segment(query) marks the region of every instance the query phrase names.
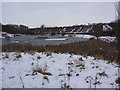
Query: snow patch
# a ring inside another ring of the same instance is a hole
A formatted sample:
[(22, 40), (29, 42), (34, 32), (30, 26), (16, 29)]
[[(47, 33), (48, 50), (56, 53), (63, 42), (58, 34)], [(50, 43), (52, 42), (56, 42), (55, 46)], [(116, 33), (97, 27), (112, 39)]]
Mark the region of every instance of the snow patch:
[(57, 41), (62, 40), (66, 40), (68, 38), (54, 38), (50, 39), (46, 39), (44, 40), (51, 41)]
[(103, 31), (111, 31), (112, 29), (112, 27), (108, 25), (103, 25)]
[(12, 34), (5, 32), (0, 32), (0, 38), (9, 38), (17, 36), (23, 36), (23, 34)]
[(12, 34), (4, 32), (0, 32), (0, 38), (8, 38), (6, 37), (10, 38), (8, 37), (14, 37), (14, 34)]
[(91, 35), (87, 35), (81, 34), (77, 34), (76, 37), (87, 38), (88, 39), (93, 38), (97, 38), (95, 36)]
[(116, 37), (106, 36), (102, 36), (98, 38), (100, 39), (107, 42), (115, 42), (116, 41)]
[[(85, 57), (80, 55), (62, 54), (51, 53), (48, 57), (46, 53), (39, 53), (35, 52), (27, 53), (5, 52), (1, 52), (0, 55), (0, 63), (2, 60), (2, 68), (1, 68), (3, 71), (2, 77), (3, 76), (2, 88), (23, 88), (24, 85), (24, 88), (59, 88), (64, 87), (64, 88), (68, 87), (73, 88), (94, 88), (96, 84), (96, 88), (116, 88), (117, 84), (116, 84), (115, 80), (118, 76), (118, 67), (115, 66), (118, 66), (114, 63), (108, 63), (107, 61), (95, 59), (94, 57), (89, 56)], [(52, 74), (50, 75), (43, 75), (48, 72)], [(37, 69), (36, 72), (33, 73), (33, 69)], [(97, 80), (96, 78), (97, 76)]]

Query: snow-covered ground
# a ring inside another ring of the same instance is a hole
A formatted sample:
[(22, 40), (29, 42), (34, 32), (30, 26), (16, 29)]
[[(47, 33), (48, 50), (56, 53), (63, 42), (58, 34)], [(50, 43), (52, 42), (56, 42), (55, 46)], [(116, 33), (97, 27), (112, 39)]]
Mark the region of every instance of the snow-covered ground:
[(9, 38), (17, 36), (24, 36), (21, 34), (12, 34), (4, 32), (0, 32), (0, 38)]
[(116, 37), (106, 36), (103, 36), (99, 37), (99, 39), (107, 42), (112, 42), (116, 41)]
[(12, 34), (4, 32), (0, 32), (0, 38), (13, 37), (14, 37), (14, 34)]
[(86, 38), (88, 39), (93, 38), (97, 38), (95, 36), (91, 35), (79, 34), (75, 35), (77, 37)]
[(114, 63), (109, 63), (106, 61), (102, 60), (98, 60), (93, 57), (89, 56), (85, 57), (80, 55), (62, 54), (59, 53), (59, 54), (47, 52), (41, 53), (34, 52), (28, 53), (5, 52), (1, 52), (0, 55), (0, 62), (2, 62), (2, 66), (0, 69), (1, 70), (2, 68), (2, 87), (5, 88), (50, 88), (62, 88), (60, 87), (68, 88), (66, 87), (75, 88), (100, 88), (113, 88), (117, 87), (117, 85), (115, 81), (118, 76), (118, 67), (115, 66), (118, 66)]
[[(99, 39), (107, 42), (112, 42), (116, 41), (116, 37), (108, 36), (100, 36)], [(97, 39), (95, 36), (91, 35), (79, 34), (78, 34), (74, 36), (84, 38), (91, 39), (92, 38)], [(67, 35), (66, 34), (66, 36), (67, 36)]]

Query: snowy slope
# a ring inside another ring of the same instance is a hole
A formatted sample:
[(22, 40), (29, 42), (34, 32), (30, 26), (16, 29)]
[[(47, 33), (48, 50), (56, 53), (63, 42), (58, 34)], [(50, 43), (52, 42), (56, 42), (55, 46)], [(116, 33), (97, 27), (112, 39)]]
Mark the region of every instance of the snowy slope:
[(116, 41), (116, 37), (108, 36), (103, 36), (99, 37), (99, 39), (105, 41), (109, 43), (110, 42), (115, 42)]
[[(0, 53), (0, 62), (2, 59), (2, 64), (3, 64), (1, 69), (3, 70), (3, 78), (2, 82), (3, 88), (23, 88), (21, 87), (30, 88), (59, 88), (63, 87), (80, 88), (95, 88), (93, 87), (100, 88), (113, 88), (117, 87), (117, 84), (115, 82), (115, 80), (118, 76), (116, 64), (112, 63), (108, 63), (107, 61), (99, 60), (98, 60), (93, 57), (87, 56), (89, 57), (84, 57), (79, 55), (61, 54), (52, 53), (46, 52), (48, 53), (18, 53), (13, 52), (9, 53)], [(34, 70), (34, 74), (33, 72)]]
[(0, 32), (0, 38), (9, 38), (17, 36), (23, 36), (23, 34), (12, 34), (5, 32)]
[[(110, 42), (116, 42), (116, 37), (110, 36), (99, 36), (101, 37), (97, 38), (101, 40), (109, 43)], [(90, 39), (92, 38), (97, 39), (95, 36), (91, 35), (79, 34), (74, 35), (77, 37), (78, 37)], [(64, 35), (67, 36), (69, 35)]]
[(107, 24), (103, 24), (105, 25), (102, 25), (99, 27), (99, 25), (94, 25), (88, 26), (84, 25), (75, 27), (76, 26), (70, 27), (67, 28), (67, 27), (60, 30), (60, 32), (74, 33), (93, 33), (96, 29), (100, 28), (101, 26), (102, 31), (111, 31), (113, 28)]
[(12, 34), (4, 32), (0, 32), (0, 38), (13, 37), (14, 37), (14, 34)]
[(111, 31), (112, 29), (112, 27), (108, 25), (103, 25), (103, 31)]

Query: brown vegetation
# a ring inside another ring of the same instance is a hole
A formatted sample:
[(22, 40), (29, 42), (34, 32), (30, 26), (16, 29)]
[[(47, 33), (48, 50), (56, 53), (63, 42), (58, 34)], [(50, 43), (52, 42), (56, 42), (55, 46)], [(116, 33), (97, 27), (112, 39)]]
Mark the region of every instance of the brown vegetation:
[(48, 39), (48, 37), (34, 37), (37, 39)]
[(42, 77), (49, 82), (49, 80), (47, 76)]
[(87, 56), (94, 56), (95, 58), (102, 59), (106, 59), (110, 61), (108, 62), (112, 62), (117, 60), (117, 56), (118, 52), (117, 47), (117, 43), (115, 42), (108, 43), (100, 40), (90, 40), (88, 41), (80, 42), (76, 42), (67, 44), (55, 45), (37, 46), (29, 45), (3, 45), (2, 47), (2, 51), (5, 52), (44, 52), (48, 51), (46, 52), (62, 53), (66, 53), (75, 54)]
[(118, 84), (120, 84), (120, 77), (119, 77), (114, 81)]
[(21, 58), (22, 57), (21, 54), (17, 54), (16, 57), (17, 58)]
[(103, 76), (108, 77), (108, 75), (104, 72), (100, 73), (97, 73), (101, 76)]
[(38, 55), (37, 59), (41, 59), (40, 55), (39, 57)]
[(39, 73), (44, 74), (42, 75), (47, 75), (51, 76), (52, 74), (48, 72), (46, 72), (40, 68), (36, 69), (34, 69), (32, 74), (34, 75), (34, 74), (38, 72)]

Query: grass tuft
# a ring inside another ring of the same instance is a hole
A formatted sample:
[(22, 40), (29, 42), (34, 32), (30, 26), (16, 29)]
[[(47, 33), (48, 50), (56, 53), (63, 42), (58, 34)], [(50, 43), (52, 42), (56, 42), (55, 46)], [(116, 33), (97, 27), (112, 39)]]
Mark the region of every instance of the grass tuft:
[(100, 77), (101, 76), (108, 77), (108, 75), (104, 72), (100, 73), (98, 73)]
[(16, 58), (21, 58), (22, 57), (20, 53), (16, 55)]
[(37, 72), (42, 74), (44, 75), (48, 75), (50, 76), (53, 75), (49, 72), (45, 72), (44, 70), (41, 69), (43, 68), (36, 68), (38, 69), (33, 69), (33, 73), (31, 74), (35, 75), (33, 74)]

